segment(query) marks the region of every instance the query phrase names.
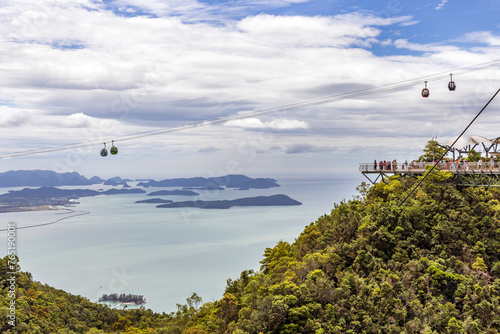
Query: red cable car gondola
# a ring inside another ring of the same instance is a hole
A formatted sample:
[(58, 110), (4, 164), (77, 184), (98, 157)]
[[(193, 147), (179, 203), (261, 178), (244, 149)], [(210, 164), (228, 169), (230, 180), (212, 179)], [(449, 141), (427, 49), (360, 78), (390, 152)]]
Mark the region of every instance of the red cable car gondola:
[(421, 95), (423, 95), (421, 96), (425, 98), (429, 97), (429, 89), (427, 87), (427, 81), (425, 81), (425, 87), (422, 91)]

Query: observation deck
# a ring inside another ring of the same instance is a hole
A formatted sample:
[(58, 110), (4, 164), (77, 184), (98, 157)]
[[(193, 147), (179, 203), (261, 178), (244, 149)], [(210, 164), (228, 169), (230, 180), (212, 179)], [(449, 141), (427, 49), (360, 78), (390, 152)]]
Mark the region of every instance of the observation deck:
[[(442, 162), (437, 165), (439, 170), (452, 172), (453, 176), (452, 181), (456, 186), (465, 187), (471, 186), (478, 187), (500, 187), (500, 163), (496, 161), (476, 162), (464, 162), (455, 163)], [(433, 166), (435, 163), (425, 163), (413, 162), (407, 165), (396, 165), (396, 168), (387, 166), (381, 169), (377, 163), (376, 169), (373, 162), (371, 163), (360, 163), (359, 170), (373, 185), (379, 180), (387, 183), (388, 176), (395, 175), (400, 175), (404, 177), (415, 177), (423, 175), (427, 172), (426, 166)], [(373, 181), (370, 176), (377, 176)]]

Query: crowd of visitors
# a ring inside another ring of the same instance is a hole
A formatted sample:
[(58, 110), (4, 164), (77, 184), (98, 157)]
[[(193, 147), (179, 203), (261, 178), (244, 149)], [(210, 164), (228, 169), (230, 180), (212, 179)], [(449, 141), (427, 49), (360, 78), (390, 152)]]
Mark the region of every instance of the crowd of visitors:
[[(466, 159), (460, 157), (455, 160), (440, 160), (437, 166), (442, 170), (462, 170), (466, 171), (475, 170), (498, 170), (500, 166), (496, 157), (490, 159), (482, 158), (476, 162), (470, 162)], [(399, 166), (395, 159), (391, 161), (380, 160), (378, 163), (376, 159), (373, 164), (373, 170), (388, 171), (420, 170), (425, 168), (426, 165), (434, 165), (436, 162), (426, 162), (413, 160), (409, 163), (406, 161)]]

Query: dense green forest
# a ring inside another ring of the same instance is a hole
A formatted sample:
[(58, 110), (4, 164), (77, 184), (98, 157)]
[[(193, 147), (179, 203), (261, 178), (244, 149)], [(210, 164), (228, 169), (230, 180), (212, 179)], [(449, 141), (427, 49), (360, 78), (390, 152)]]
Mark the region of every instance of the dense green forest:
[[(238, 278), (228, 279), (224, 295), (220, 300), (205, 303), (194, 293), (184, 305), (177, 305), (178, 310), (170, 314), (157, 314), (143, 308), (135, 310), (115, 310), (36, 282), (28, 273), (18, 273), (16, 303), (18, 322), (16, 327), (9, 326), (6, 320), (0, 324), (2, 333), (170, 333), (174, 334), (231, 333), (447, 333), (500, 333), (500, 188), (471, 188), (457, 189), (447, 181), (451, 174), (440, 171), (429, 176), (404, 205), (399, 206), (401, 200), (418, 179), (394, 177), (388, 182), (369, 187), (365, 183), (358, 187), (359, 195), (351, 200), (336, 204), (331, 213), (308, 225), (292, 244), (282, 241), (264, 251), (260, 271), (243, 271)], [(2, 291), (1, 304), (7, 306), (9, 283), (5, 277), (7, 257), (0, 261)], [(8, 319), (8, 309), (1, 307), (2, 319)]]

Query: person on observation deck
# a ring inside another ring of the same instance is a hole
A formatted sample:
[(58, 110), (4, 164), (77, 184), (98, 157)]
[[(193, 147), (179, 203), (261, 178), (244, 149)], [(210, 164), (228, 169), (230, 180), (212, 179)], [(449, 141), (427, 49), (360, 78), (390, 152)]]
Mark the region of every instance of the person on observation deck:
[(374, 160), (374, 164), (373, 167), (374, 165), (374, 170), (377, 170), (377, 162), (378, 161)]

